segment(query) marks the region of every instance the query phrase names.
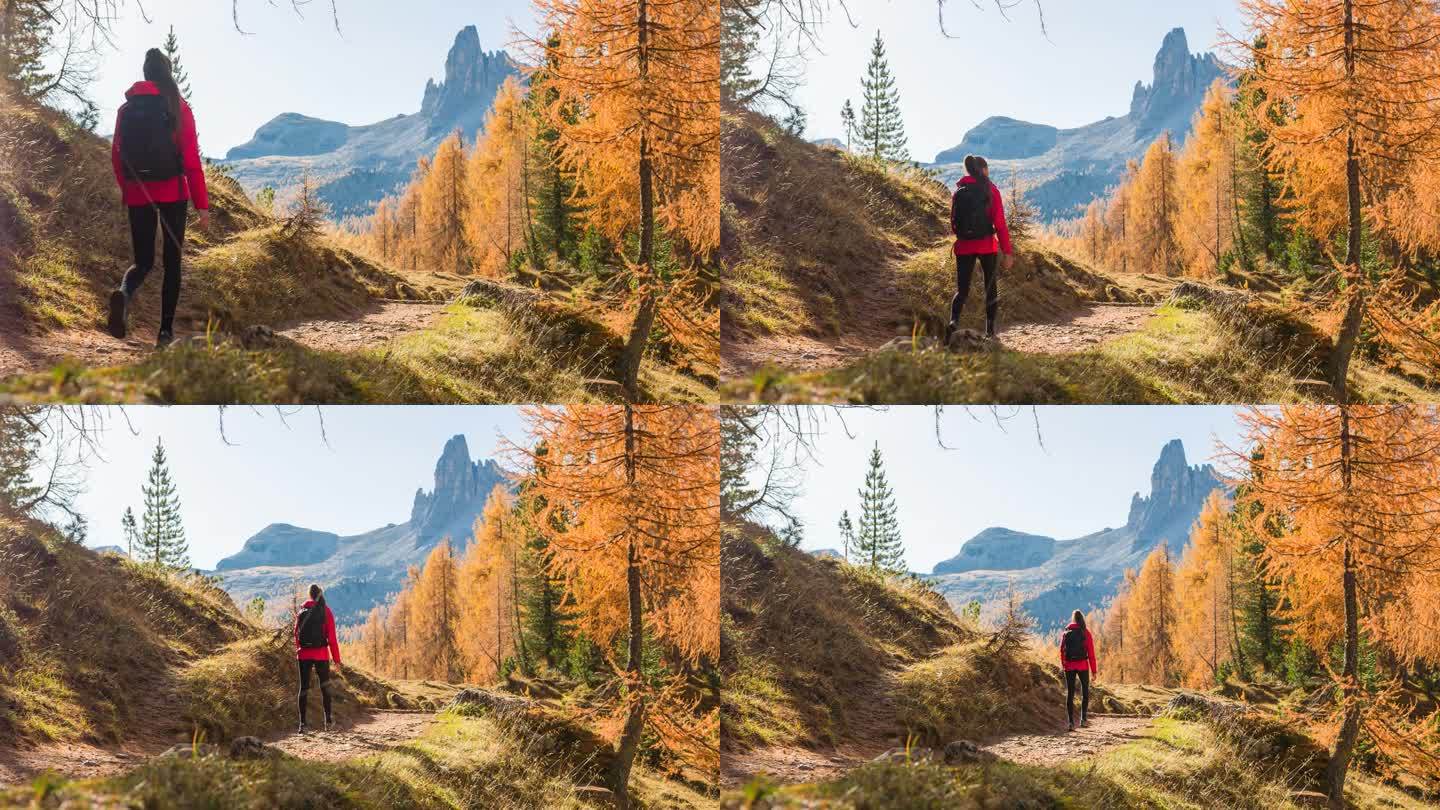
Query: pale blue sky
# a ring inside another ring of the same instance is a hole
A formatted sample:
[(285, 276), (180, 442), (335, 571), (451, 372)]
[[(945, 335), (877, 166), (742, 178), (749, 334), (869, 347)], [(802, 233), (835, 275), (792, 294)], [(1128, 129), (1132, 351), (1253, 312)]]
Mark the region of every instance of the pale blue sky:
[(813, 55), (806, 68), (807, 83), (797, 98), (809, 114), (808, 138), (843, 137), (838, 112), (848, 96), (858, 111), (861, 100), (860, 82), (877, 29), (881, 31), (900, 94), (912, 157), (926, 163), (938, 152), (960, 143), (965, 132), (987, 117), (998, 115), (1069, 128), (1127, 112), (1136, 80), (1150, 82), (1154, 58), (1167, 31), (1183, 26), (1192, 52), (1214, 49), (1220, 24), (1237, 34), (1243, 29), (1235, 0), (1188, 0), (1182, 3), (1151, 0), (1043, 0), (1048, 40), (1040, 29), (1034, 7), (1028, 2), (1010, 11), (1008, 21), (999, 14), (991, 0), (946, 3), (948, 39), (939, 31), (934, 0), (849, 0), (854, 27), (840, 14), (826, 24), (820, 43), (825, 53)]
[(497, 406), (427, 407), (376, 406), (323, 408), (326, 443), (315, 408), (292, 410), (283, 422), (274, 408), (229, 408), (224, 413), (229, 446), (220, 438), (217, 408), (138, 406), (109, 411), (101, 444), (104, 461), (92, 461), (78, 506), (90, 521), (89, 545), (124, 545), (119, 521), (127, 504), (141, 514), (141, 492), (157, 437), (163, 438), (180, 499), (193, 565), (209, 569), (220, 559), (236, 552), (247, 538), (271, 523), (280, 522), (346, 535), (408, 520), (417, 487), (432, 488), (434, 468), (446, 441), (455, 434), (464, 434), (473, 459), (494, 457), (500, 434), (518, 441), (526, 436), (517, 409)]
[(266, 0), (240, 0), (242, 26), (250, 35), (239, 34), (232, 23), (230, 0), (145, 0), (146, 23), (134, 2), (127, 3), (114, 37), (117, 48), (106, 51), (90, 95), (102, 106), (101, 132), (110, 132), (124, 92), (140, 75), (145, 50), (161, 45), (171, 24), (179, 37), (182, 62), (189, 73), (202, 151), (211, 157), (222, 157), (229, 148), (249, 140), (255, 129), (281, 112), (295, 112), (351, 124), (365, 124), (419, 110), (426, 80), (443, 78), (445, 58), (456, 34), (466, 25), (476, 25), (484, 50), (506, 49), (515, 42), (514, 29), (531, 32), (534, 17), (529, 0), (488, 0), (484, 2), (456, 2), (452, 0), (338, 0), (341, 29), (337, 34), (326, 2), (309, 2), (300, 18), (287, 0), (270, 5)]
[(1001, 410), (1012, 417), (997, 424), (989, 409), (946, 408), (942, 428), (947, 450), (937, 445), (933, 408), (909, 405), (880, 412), (853, 410), (844, 414), (852, 439), (832, 416), (818, 446), (817, 463), (807, 467), (803, 493), (794, 506), (805, 525), (804, 549), (840, 548), (836, 526), (842, 509), (849, 509), (854, 520), (871, 449), (878, 440), (889, 481), (894, 491), (910, 570), (928, 573), (937, 562), (953, 557), (968, 538), (993, 525), (1064, 540), (1124, 524), (1133, 492), (1148, 494), (1151, 470), (1166, 441), (1182, 439), (1189, 464), (1206, 463), (1216, 455), (1216, 438), (1234, 446), (1241, 439), (1233, 408), (1196, 406), (1170, 407), (1066, 406)]

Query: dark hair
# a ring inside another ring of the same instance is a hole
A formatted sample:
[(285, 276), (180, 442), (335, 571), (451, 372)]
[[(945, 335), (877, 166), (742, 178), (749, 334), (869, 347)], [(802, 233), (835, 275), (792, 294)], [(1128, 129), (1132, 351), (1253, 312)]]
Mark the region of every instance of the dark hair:
[(1072, 612), (1072, 622), (1078, 625), (1081, 630), (1086, 629), (1085, 620), (1081, 611), (1077, 609)]
[(180, 92), (173, 76), (171, 61), (158, 49), (153, 48), (147, 51), (143, 66), (143, 77), (157, 86), (162, 96), (166, 98), (170, 114), (171, 130), (178, 129), (180, 118)]
[(969, 176), (979, 181), (989, 181), (982, 170), (988, 169), (988, 163), (985, 158), (977, 155), (967, 155), (964, 159), (964, 166)]
[(316, 601), (317, 606), (324, 607), (325, 605), (325, 601), (322, 588), (317, 584), (313, 584), (309, 586), (309, 594), (311, 599)]

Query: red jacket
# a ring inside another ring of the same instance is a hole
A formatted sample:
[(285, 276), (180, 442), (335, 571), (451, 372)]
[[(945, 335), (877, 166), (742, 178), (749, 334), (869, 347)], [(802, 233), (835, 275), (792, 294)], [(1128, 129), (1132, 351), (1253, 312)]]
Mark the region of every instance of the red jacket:
[[(294, 641), (298, 660), (332, 661), (337, 665), (341, 663), (340, 651), (336, 633), (334, 615), (326, 605), (325, 612), (325, 631), (328, 642), (328, 648), (302, 648), (299, 641), (300, 618), (297, 614), (294, 629)], [(302, 605), (302, 609), (311, 607), (315, 605), (314, 600), (308, 600)]]
[[(1071, 661), (1065, 660), (1063, 637), (1062, 633), (1060, 645), (1060, 657), (1063, 669), (1067, 671), (1083, 671), (1088, 668), (1093, 677), (1097, 672), (1097, 665), (1093, 637), (1087, 628), (1085, 634), (1085, 643), (1088, 660)], [(1078, 624), (1072, 623), (1067, 626), (1066, 631), (1077, 628)]]
[[(990, 183), (991, 200), (989, 214), (996, 231), (996, 236), (973, 240), (965, 240), (957, 239), (954, 244), (954, 255), (983, 255), (997, 253), (996, 243), (998, 238), (999, 249), (1008, 255), (1014, 252), (1006, 220), (1001, 193), (995, 185)], [(956, 186), (977, 183), (975, 178), (967, 175), (961, 178)]]
[[(120, 156), (120, 118), (125, 114), (125, 105), (121, 106), (117, 114), (115, 134), (112, 143), (112, 164), (115, 178), (122, 191), (123, 202), (127, 206), (144, 206), (152, 203), (167, 203), (192, 199), (197, 209), (208, 209), (208, 196), (203, 165), (201, 160), (194, 116), (188, 104), (182, 99), (180, 103), (181, 120), (173, 138), (182, 158), (184, 174), (171, 180), (155, 181), (143, 183), (126, 177)], [(148, 81), (141, 81), (134, 84), (126, 93), (127, 99), (137, 96), (160, 95), (156, 85)]]

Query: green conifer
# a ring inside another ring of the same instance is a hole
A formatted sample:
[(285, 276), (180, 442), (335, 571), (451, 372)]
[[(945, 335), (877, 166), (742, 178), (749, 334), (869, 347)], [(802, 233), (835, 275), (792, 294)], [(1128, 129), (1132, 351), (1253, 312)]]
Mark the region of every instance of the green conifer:
[(875, 570), (890, 573), (902, 573), (906, 570), (904, 563), (904, 549), (899, 527), (894, 496), (886, 478), (882, 456), (877, 442), (872, 451), (864, 486), (859, 492), (861, 503), (859, 526), (855, 542), (857, 563)]
[(140, 560), (164, 568), (185, 568), (189, 566), (188, 547), (180, 511), (180, 503), (175, 485), (171, 477), (162, 441), (158, 438), (147, 482), (142, 488), (144, 507), (139, 544)]
[(863, 100), (860, 115), (860, 145), (863, 153), (877, 160), (908, 161), (909, 156), (898, 90), (888, 64), (883, 40), (878, 30), (865, 76), (862, 80)]

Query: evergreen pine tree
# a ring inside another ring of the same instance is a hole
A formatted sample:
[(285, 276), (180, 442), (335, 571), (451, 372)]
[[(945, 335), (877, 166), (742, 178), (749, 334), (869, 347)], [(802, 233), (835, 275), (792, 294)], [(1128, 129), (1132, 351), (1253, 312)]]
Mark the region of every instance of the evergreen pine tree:
[(848, 562), (852, 550), (855, 544), (855, 536), (853, 524), (848, 514), (848, 510), (844, 510), (839, 521), (838, 526), (842, 542), (842, 552), (844, 557)]
[(122, 531), (125, 543), (127, 557), (134, 558), (136, 544), (139, 540), (139, 531), (137, 522), (132, 509), (127, 506), (122, 517)]
[(846, 98), (841, 111), (841, 121), (844, 132), (845, 146), (847, 152), (853, 151), (852, 139), (855, 132), (857, 123), (856, 114), (850, 99)]
[(909, 161), (898, 90), (888, 65), (884, 44), (878, 29), (865, 76), (862, 80), (863, 99), (860, 117), (860, 138), (862, 151), (873, 159), (896, 161)]
[(745, 107), (764, 84), (752, 73), (751, 64), (758, 52), (761, 30), (762, 3), (755, 0), (724, 0), (720, 3), (721, 19), (721, 82), (722, 102), (729, 107)]
[(184, 568), (189, 566), (188, 546), (180, 514), (180, 504), (175, 485), (170, 475), (162, 440), (158, 439), (147, 483), (142, 488), (144, 507), (139, 543), (140, 559), (157, 567)]
[(49, 42), (53, 32), (53, 15), (44, 0), (11, 0), (0, 4), (0, 84), (7, 85), (20, 95), (32, 99), (39, 99), (53, 89), (56, 76), (47, 70), (46, 61)]
[(173, 75), (177, 86), (183, 98), (189, 101), (191, 94), (191, 89), (188, 79), (188, 74), (183, 67), (179, 53), (178, 39), (172, 25), (169, 29), (167, 37), (163, 44), (162, 49), (165, 55), (170, 61)]
[(872, 451), (864, 486), (859, 492), (861, 500), (861, 510), (855, 546), (859, 563), (877, 571), (900, 573), (904, 571), (904, 549), (900, 533), (894, 496), (886, 478), (878, 441)]

